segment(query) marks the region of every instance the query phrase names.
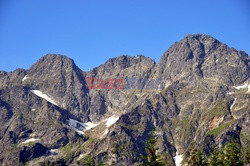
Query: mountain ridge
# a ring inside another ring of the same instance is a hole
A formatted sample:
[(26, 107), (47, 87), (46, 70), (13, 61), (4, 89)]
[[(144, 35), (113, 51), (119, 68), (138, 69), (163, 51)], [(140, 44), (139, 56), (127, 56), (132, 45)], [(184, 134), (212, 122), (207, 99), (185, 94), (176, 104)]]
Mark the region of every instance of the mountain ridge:
[[(169, 48), (169, 49), (175, 44), (179, 42), (188, 38), (193, 38), (202, 36), (206, 38), (210, 38), (211, 40), (215, 40), (217, 42), (221, 43), (234, 50), (240, 52), (245, 55), (250, 56), (245, 51), (241, 50), (237, 50), (237, 49), (233, 47), (229, 47), (229, 46), (216, 39), (209, 35), (201, 34), (197, 33), (199, 34), (189, 34), (185, 36), (184, 37), (184, 38), (179, 41), (174, 42), (174, 44), (172, 44)], [(75, 63), (73, 59), (65, 55), (61, 54), (59, 54), (49, 53), (45, 55), (38, 59), (40, 60), (44, 58), (48, 55), (54, 55), (61, 56), (65, 58), (67, 58), (71, 60)], [(146, 57), (143, 55), (139, 55), (135, 56), (127, 55), (124, 54), (124, 55), (117, 56), (112, 58), (110, 58), (104, 62), (104, 63), (108, 61), (108, 60), (115, 59), (121, 56), (126, 56), (133, 57), (142, 56)], [(18, 68), (12, 71), (10, 71), (0, 70), (0, 72), (14, 72), (16, 70), (29, 70), (27, 69), (22, 68)], [(80, 68), (78, 68), (85, 72), (88, 72), (98, 67), (95, 67), (93, 68), (88, 71), (83, 70)], [(149, 57), (146, 58), (148, 58), (154, 61), (155, 61), (155, 60)], [(154, 62), (157, 64), (160, 62)]]

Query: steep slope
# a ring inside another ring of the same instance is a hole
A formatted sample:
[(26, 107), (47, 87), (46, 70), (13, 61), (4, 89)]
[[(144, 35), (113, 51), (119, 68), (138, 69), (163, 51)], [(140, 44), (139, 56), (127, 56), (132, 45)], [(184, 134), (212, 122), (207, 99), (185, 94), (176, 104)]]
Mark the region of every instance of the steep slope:
[(165, 80), (170, 81), (180, 80), (183, 81), (185, 80), (189, 82), (192, 81), (198, 81), (202, 78), (205, 79), (209, 79), (222, 84), (231, 85), (237, 85), (245, 81), (249, 78), (249, 58), (246, 53), (230, 48), (224, 44), (213, 38), (207, 35), (188, 35), (181, 41), (176, 43), (172, 46), (168, 50), (161, 58), (159, 65), (159, 75), (163, 77)]
[[(133, 57), (129, 56), (123, 56), (125, 55), (119, 57), (110, 59), (104, 64), (94, 69), (87, 73), (86, 77), (95, 77), (96, 79), (100, 78), (105, 81), (107, 79), (123, 79), (122, 87), (126, 89), (126, 78), (132, 78), (134, 77), (139, 78), (143, 78), (147, 79), (152, 77), (152, 72), (155, 66), (155, 62), (149, 58), (142, 56)], [(90, 117), (92, 120), (99, 119), (102, 114), (108, 113), (112, 114), (116, 112), (116, 113), (120, 114), (120, 113), (124, 112), (124, 107), (128, 104), (132, 97), (134, 97), (135, 89), (119, 90), (115, 88), (114, 89), (104, 90), (89, 89), (89, 95), (91, 99), (90, 108)], [(139, 91), (136, 92), (139, 93)]]
[(27, 72), (26, 77), (29, 79), (24, 80), (23, 83), (30, 88), (36, 89), (41, 91), (50, 96), (57, 102), (59, 107), (69, 110), (70, 112), (84, 120), (88, 119), (86, 110), (88, 105), (88, 97), (87, 95), (88, 91), (86, 87), (86, 83), (85, 81), (84, 74), (75, 64), (73, 60), (68, 58), (64, 56), (58, 55), (48, 54), (42, 58), (30, 68)]
[(181, 147), (180, 151), (183, 152), (193, 140), (197, 142), (201, 142), (208, 130), (211, 130), (219, 126), (219, 124), (231, 118), (232, 112), (229, 106), (232, 104), (234, 97), (239, 96), (243, 99), (241, 102), (245, 103), (241, 115), (245, 114), (249, 108), (249, 93), (236, 93), (232, 95), (228, 93), (231, 89), (236, 90), (233, 85), (237, 86), (243, 84), (249, 80), (249, 57), (244, 53), (231, 48), (211, 37), (206, 35), (190, 35), (185, 37), (182, 41), (175, 43), (162, 57), (159, 63), (158, 74), (164, 81), (166, 90), (172, 90), (176, 106), (179, 107), (178, 122), (174, 123), (174, 128), (173, 133), (176, 145)]
[[(158, 154), (170, 164), (174, 166), (174, 158), (181, 159), (189, 148), (198, 147), (208, 155), (216, 145), (224, 144), (233, 137), (244, 146), (249, 145), (250, 77), (249, 58), (247, 54), (229, 47), (213, 38), (207, 35), (188, 35), (182, 40), (172, 45), (162, 56), (159, 65), (149, 58), (140, 55), (136, 57), (124, 56), (110, 59), (104, 64), (88, 72), (81, 71), (75, 64), (73, 60), (61, 55), (50, 54), (43, 57), (28, 70), (18, 69), (13, 72), (0, 72), (0, 165), (34, 165), (45, 164), (72, 165), (82, 165), (90, 157), (97, 163), (103, 163), (110, 165), (136, 165), (141, 159), (141, 155), (145, 155), (146, 141), (153, 131), (157, 138)], [(94, 78), (99, 79), (123, 79), (123, 89), (87, 89), (87, 78)], [(131, 87), (127, 81), (132, 78), (141, 81), (141, 85), (148, 87), (148, 80), (162, 80), (162, 87), (144, 89), (139, 86)]]

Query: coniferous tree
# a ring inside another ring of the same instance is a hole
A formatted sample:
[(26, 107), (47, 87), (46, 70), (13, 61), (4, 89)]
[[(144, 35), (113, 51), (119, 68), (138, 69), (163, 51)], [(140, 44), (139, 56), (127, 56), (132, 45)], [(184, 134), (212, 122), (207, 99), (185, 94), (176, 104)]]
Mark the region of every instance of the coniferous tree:
[(195, 149), (191, 150), (191, 151), (187, 159), (187, 161), (188, 165), (193, 166), (204, 166), (208, 165), (207, 163), (207, 159), (206, 159), (204, 154), (199, 150)]
[(156, 149), (157, 151), (156, 144), (156, 140), (153, 135), (153, 133), (150, 138), (147, 142), (147, 148), (146, 146), (145, 150), (147, 154), (148, 155), (141, 157), (143, 158), (143, 162), (142, 166), (163, 166), (165, 165), (161, 162), (156, 154)]
[(217, 148), (213, 149), (215, 150), (210, 154), (208, 161), (208, 165), (211, 166), (223, 166), (223, 157), (220, 150)]
[(239, 166), (243, 165), (243, 156), (241, 152), (240, 145), (234, 141), (229, 143), (223, 148), (222, 154), (223, 152), (223, 164), (226, 165)]
[(250, 145), (249, 144), (245, 147), (243, 147), (241, 148), (242, 154), (244, 158), (244, 164), (247, 164), (245, 165), (249, 164), (250, 166)]
[(209, 166), (242, 166), (244, 163), (244, 157), (242, 153), (241, 154), (241, 149), (239, 144), (234, 141), (227, 143), (225, 147), (220, 149), (215, 149), (211, 154), (209, 157), (208, 162)]
[(218, 149), (220, 148), (215, 148), (215, 149), (210, 155), (207, 160), (204, 154), (200, 151), (196, 149), (192, 149), (188, 154), (186, 158), (186, 163), (190, 166), (241, 166), (245, 164), (249, 164), (249, 151), (245, 150), (244, 153), (242, 152), (239, 144), (234, 141), (227, 143), (225, 147)]
[(95, 163), (92, 157), (88, 156), (86, 159), (85, 164), (87, 166), (95, 166)]

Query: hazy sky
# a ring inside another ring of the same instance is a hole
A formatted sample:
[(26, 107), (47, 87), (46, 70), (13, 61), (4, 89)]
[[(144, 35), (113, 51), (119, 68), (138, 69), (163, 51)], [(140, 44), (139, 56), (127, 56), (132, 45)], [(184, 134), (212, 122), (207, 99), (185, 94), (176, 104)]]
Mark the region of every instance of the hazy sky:
[(231, 47), (244, 51), (250, 54), (250, 1), (246, 0), (174, 0), (170, 1), (166, 0), (61, 0), (0, 0), (0, 70), (11, 71), (17, 68), (23, 68), (27, 69), (40, 58), (48, 53), (53, 53), (62, 54), (74, 59), (76, 64), (83, 70), (87, 71), (102, 64), (111, 57), (115, 57), (121, 55), (130, 55), (134, 56), (141, 54), (156, 60), (158, 62), (162, 54), (175, 42), (180, 40), (188, 34), (195, 34), (197, 33), (208, 34), (227, 44)]

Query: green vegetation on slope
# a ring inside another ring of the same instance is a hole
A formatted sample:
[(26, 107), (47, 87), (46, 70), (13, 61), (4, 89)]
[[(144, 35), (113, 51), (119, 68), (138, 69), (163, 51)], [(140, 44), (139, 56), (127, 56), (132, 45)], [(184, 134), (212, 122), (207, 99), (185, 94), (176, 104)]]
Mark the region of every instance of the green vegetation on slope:
[(225, 122), (227, 123), (222, 124), (216, 128), (212, 130), (209, 131), (207, 135), (212, 135), (216, 137), (218, 135), (227, 129), (232, 123), (231, 121), (229, 122)]

